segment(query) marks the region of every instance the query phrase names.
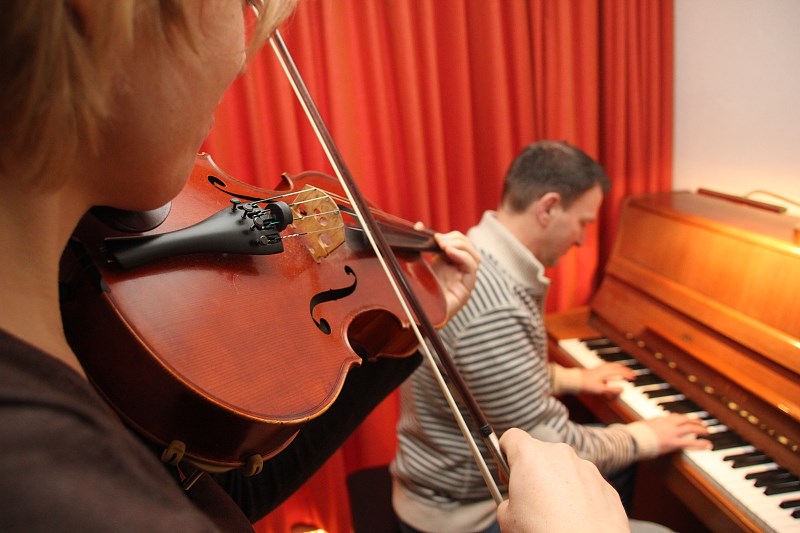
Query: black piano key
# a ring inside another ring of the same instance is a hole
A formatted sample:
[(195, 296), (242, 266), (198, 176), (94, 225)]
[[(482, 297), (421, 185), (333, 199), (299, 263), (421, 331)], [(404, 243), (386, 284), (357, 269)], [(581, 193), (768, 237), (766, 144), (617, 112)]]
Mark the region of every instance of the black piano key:
[(784, 468), (773, 468), (773, 469), (755, 472), (748, 473), (745, 477), (745, 479), (751, 480), (753, 479), (758, 480), (762, 478), (774, 476), (778, 475), (789, 474), (788, 470)]
[(738, 435), (734, 434), (729, 436), (726, 439), (722, 439), (718, 442), (717, 442), (713, 448), (715, 450), (720, 450), (727, 449), (744, 446), (748, 444), (747, 442)]
[(781, 502), (779, 506), (782, 508), (786, 509), (796, 507), (800, 507), (800, 498), (796, 498), (798, 499), (786, 500)]
[(734, 469), (768, 463), (773, 461), (770, 457), (764, 455), (760, 456), (756, 456), (748, 458), (735, 461), (731, 464)]
[(671, 387), (666, 388), (643, 392), (649, 398), (657, 398), (682, 394), (680, 391)]
[(696, 404), (688, 400), (677, 400), (673, 401), (666, 401), (658, 404), (663, 408), (671, 412), (684, 414), (702, 411), (704, 410)]
[(659, 376), (655, 374), (651, 373), (649, 374), (643, 374), (636, 377), (632, 382), (635, 387), (639, 387), (649, 385), (662, 384), (666, 382)]
[(800, 519), (800, 509), (795, 509), (791, 514), (792, 517), (796, 519)]
[(606, 353), (596, 352), (597, 355), (603, 360), (607, 362), (612, 362), (621, 363), (627, 361), (635, 362), (636, 360), (628, 354), (623, 352), (619, 353)]
[(800, 491), (800, 480), (796, 479), (787, 482), (766, 487), (764, 493), (767, 495), (784, 494), (786, 493)]
[(588, 348), (600, 357), (625, 355), (630, 359), (630, 355), (626, 354), (620, 347), (612, 345), (608, 346), (597, 346)]
[(743, 446), (747, 444), (739, 435), (731, 431), (724, 431), (700, 437), (711, 441), (713, 446), (711, 450), (723, 450)]
[(731, 461), (734, 469), (743, 467), (769, 463), (773, 462), (773, 459), (760, 451), (754, 451), (746, 453), (730, 455), (722, 458), (725, 461)]
[(777, 484), (783, 481), (791, 480), (791, 474), (787, 472), (787, 473), (776, 474), (771, 476), (760, 478), (753, 484), (757, 487), (765, 487)]
[(613, 345), (607, 346), (596, 346), (591, 349), (599, 355), (608, 354), (614, 354), (625, 353), (619, 346)]
[(623, 364), (628, 368), (635, 371), (640, 370), (645, 370), (649, 371), (648, 367), (640, 363), (634, 361), (634, 362), (630, 363), (626, 362), (621, 362), (621, 364)]
[(599, 337), (601, 338), (583, 339), (580, 341), (585, 345), (590, 348), (601, 347), (615, 346), (611, 341), (603, 337)]

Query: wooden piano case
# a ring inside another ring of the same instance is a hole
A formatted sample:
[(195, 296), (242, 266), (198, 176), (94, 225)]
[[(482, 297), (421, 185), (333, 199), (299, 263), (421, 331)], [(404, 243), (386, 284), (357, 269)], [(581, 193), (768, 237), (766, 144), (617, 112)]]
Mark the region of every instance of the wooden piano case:
[[(710, 196), (686, 192), (671, 192), (628, 198), (624, 204), (619, 232), (601, 283), (588, 308), (550, 315), (546, 319), (551, 359), (568, 366), (576, 363), (557, 343), (564, 338), (607, 337), (757, 447), (769, 453), (781, 465), (800, 476), (800, 245), (796, 240), (800, 225), (798, 218)], [(740, 506), (728, 501), (716, 486), (675, 454), (640, 466), (634, 514), (669, 525), (680, 531), (761, 531)], [(581, 400), (601, 422), (630, 421), (637, 417), (621, 403), (582, 396)], [(680, 519), (683, 505), (693, 513), (688, 521)]]

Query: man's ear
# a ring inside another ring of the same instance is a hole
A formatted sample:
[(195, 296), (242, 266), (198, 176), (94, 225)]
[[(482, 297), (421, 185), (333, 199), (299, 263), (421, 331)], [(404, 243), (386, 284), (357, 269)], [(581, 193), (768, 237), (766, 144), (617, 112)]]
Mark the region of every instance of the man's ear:
[(554, 209), (561, 207), (561, 198), (559, 193), (555, 192), (548, 192), (535, 201), (532, 206), (534, 209), (536, 218), (542, 226), (547, 226), (551, 221)]

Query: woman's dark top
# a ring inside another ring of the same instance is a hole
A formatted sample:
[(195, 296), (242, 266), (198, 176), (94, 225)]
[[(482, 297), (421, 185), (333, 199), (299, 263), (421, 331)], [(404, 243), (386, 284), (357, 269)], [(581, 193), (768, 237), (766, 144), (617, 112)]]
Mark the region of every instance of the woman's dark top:
[(177, 485), (175, 472), (158, 460), (158, 452), (127, 429), (85, 379), (68, 366), (0, 330), (0, 505), (0, 532), (69, 531), (168, 531), (252, 531), (251, 523), (263, 517), (299, 488), (338, 448), (372, 409), (411, 373), (420, 361), (420, 356), (367, 362), (350, 372), (340, 397), (326, 413), (305, 425), (287, 449), (265, 463), (263, 473), (248, 478), (235, 471), (201, 478), (187, 494)]

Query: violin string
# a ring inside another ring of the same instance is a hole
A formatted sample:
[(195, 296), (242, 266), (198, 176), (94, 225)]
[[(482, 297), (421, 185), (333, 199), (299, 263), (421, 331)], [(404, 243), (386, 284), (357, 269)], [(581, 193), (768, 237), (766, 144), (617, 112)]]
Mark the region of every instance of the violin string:
[[(298, 196), (300, 193), (309, 191), (307, 190), (295, 191), (291, 192), (260, 199), (256, 200), (250, 203), (267, 203), (276, 201), (276, 200), (292, 196)], [(291, 203), (290, 205), (300, 204), (308, 202), (315, 200), (322, 200), (330, 197), (318, 189), (314, 189), (320, 192), (320, 196), (310, 198), (296, 202)]]
[[(326, 211), (317, 212), (310, 214), (292, 217), (292, 222), (301, 221), (307, 218), (312, 218), (323, 217), (327, 215), (337, 215), (341, 213), (340, 209), (337, 208)], [(305, 204), (317, 200), (330, 199), (330, 197), (324, 193), (319, 196), (298, 201), (287, 203), (291, 207)], [(299, 194), (299, 192), (295, 192), (279, 195), (250, 202), (255, 204), (272, 202), (277, 199)], [(344, 227), (342, 224), (341, 226), (333, 227), (320, 231), (327, 231)], [(306, 232), (302, 234), (315, 233), (316, 231), (311, 232)]]
[[(334, 203), (346, 203), (348, 199), (344, 196), (335, 193), (330, 191), (323, 191), (317, 187), (309, 186), (321, 193), (320, 197), (311, 198), (298, 202), (288, 204), (290, 205), (296, 205), (299, 203), (320, 199), (327, 198), (334, 200)], [(403, 225), (407, 225), (409, 223), (402, 218), (378, 209), (373, 209), (373, 213), (377, 213), (389, 220), (394, 221)], [(294, 195), (296, 195), (309, 189), (304, 190), (277, 195), (257, 201), (260, 202), (268, 202)], [(356, 217), (357, 215), (348, 208), (340, 204), (339, 211), (344, 212)], [(321, 174), (329, 179), (334, 180), (334, 178), (325, 174)]]
[[(321, 217), (325, 215), (335, 214), (339, 214), (341, 212), (337, 209), (332, 210), (320, 212), (301, 216), (293, 217), (293, 221), (298, 221), (303, 220), (307, 218)], [(293, 206), (297, 204), (289, 204)]]
[(297, 232), (284, 235), (280, 235), (281, 240), (282, 239), (295, 238), (301, 236), (311, 235), (311, 234), (328, 232), (332, 230), (340, 229), (346, 227), (343, 225), (337, 226), (329, 228), (316, 230), (312, 230), (303, 232)]
[[(306, 199), (298, 202), (292, 202), (287, 205), (293, 206), (291, 207), (316, 200), (321, 200), (326, 198), (334, 200), (334, 205), (337, 201), (344, 204), (346, 197), (327, 191), (323, 191), (314, 187), (314, 189), (320, 192), (321, 196)], [(383, 211), (377, 210), (381, 215), (386, 218), (386, 222), (392, 222), (399, 223), (403, 226), (408, 226), (407, 222), (399, 217)], [(301, 191), (297, 191), (274, 196), (255, 201), (255, 203), (266, 203), (290, 196), (295, 195), (299, 195)], [(351, 209), (347, 207), (337, 204), (337, 211), (329, 211), (324, 214), (331, 214), (335, 212), (346, 213), (357, 219), (360, 217)]]
[[(503, 498), (470, 431), (465, 422), (426, 342), (418, 327), (406, 300), (369, 227), (362, 224), (365, 233), (406, 315), (409, 319), (410, 326), (416, 337), (434, 376), (471, 451), (478, 467), (491, 494), (497, 505), (502, 502)], [(322, 132), (323, 122), (312, 112), (310, 95), (299, 88), (302, 80), (293, 62), (280, 33), (277, 29), (270, 39), (270, 43), (278, 58), (280, 63), (324, 150), (335, 171), (344, 190), (350, 200), (352, 207), (361, 221), (365, 220), (351, 190), (343, 174), (342, 166), (334, 156), (332, 144)], [(485, 442), (489, 448), (498, 446), (493, 430)], [(504, 461), (498, 461), (499, 465), (508, 474), (507, 466)], [(498, 449), (492, 453), (497, 460), (502, 457)], [(290, 70), (290, 60), (292, 65)]]

